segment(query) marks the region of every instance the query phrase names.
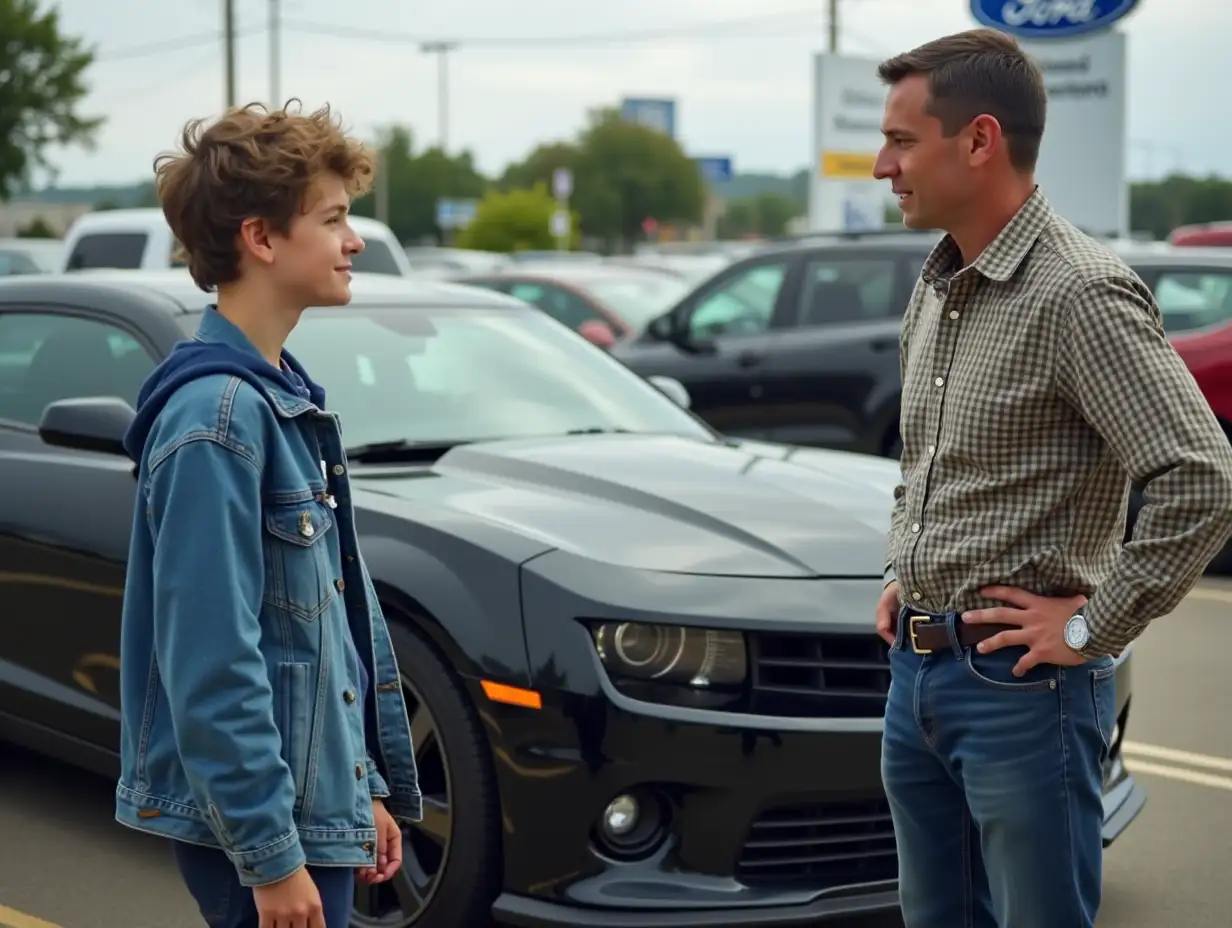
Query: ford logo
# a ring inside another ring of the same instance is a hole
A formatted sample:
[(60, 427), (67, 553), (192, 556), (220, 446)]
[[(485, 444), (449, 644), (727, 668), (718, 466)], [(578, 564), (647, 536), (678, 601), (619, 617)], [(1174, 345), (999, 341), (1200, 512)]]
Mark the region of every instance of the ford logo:
[(970, 8), (974, 17), (983, 25), (1027, 40), (1035, 39), (1070, 38), (1102, 31), (1128, 15), (1138, 4), (1139, 0), (970, 0)]

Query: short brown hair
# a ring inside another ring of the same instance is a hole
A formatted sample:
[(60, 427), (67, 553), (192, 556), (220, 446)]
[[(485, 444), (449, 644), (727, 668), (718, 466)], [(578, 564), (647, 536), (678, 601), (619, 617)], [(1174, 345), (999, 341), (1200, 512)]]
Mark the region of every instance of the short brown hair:
[(157, 196), (195, 284), (208, 292), (239, 278), (239, 258), (236, 241), (243, 220), (256, 216), (269, 222), (275, 230), (286, 235), (293, 217), (307, 208), (305, 200), (310, 185), (321, 176), (332, 173), (342, 178), (351, 197), (365, 193), (373, 180), (374, 158), (363, 144), (347, 136), (332, 116), (328, 105), (307, 115), (291, 111), (292, 100), (282, 109), (271, 111), (257, 103), (230, 109), (208, 127), (203, 119), (192, 120), (183, 128), (180, 151), (160, 154), (154, 161)]
[(911, 75), (927, 75), (931, 95), (927, 112), (941, 120), (944, 135), (951, 136), (980, 114), (988, 114), (997, 119), (1006, 138), (1011, 162), (1018, 171), (1027, 172), (1035, 168), (1045, 127), (1047, 97), (1042, 74), (1037, 65), (1012, 37), (991, 29), (979, 28), (939, 38), (885, 61), (879, 66), (878, 73), (883, 83), (894, 85)]

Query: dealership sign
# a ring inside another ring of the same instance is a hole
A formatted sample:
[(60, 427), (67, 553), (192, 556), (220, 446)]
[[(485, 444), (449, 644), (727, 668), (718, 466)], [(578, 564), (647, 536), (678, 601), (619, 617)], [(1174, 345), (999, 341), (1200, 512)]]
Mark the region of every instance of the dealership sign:
[(1024, 39), (1035, 40), (1078, 37), (1105, 30), (1128, 15), (1138, 4), (1140, 0), (970, 0), (970, 8), (974, 17), (983, 25)]

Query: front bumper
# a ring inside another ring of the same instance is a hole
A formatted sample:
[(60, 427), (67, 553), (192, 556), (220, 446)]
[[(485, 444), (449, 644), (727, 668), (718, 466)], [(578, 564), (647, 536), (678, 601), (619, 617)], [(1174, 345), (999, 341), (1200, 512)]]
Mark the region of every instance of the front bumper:
[[(837, 715), (765, 716), (640, 702), (617, 690), (603, 672), (586, 630), (563, 617), (532, 624), (527, 638), (533, 685), (543, 696), (543, 709), (533, 713), (487, 703), (484, 714), (501, 794), (505, 879), (492, 913), (501, 923), (527, 928), (624, 928), (811, 925), (898, 911), (896, 848), (880, 770), (883, 702)], [(1139, 812), (1146, 797), (1120, 763), (1120, 742), (1129, 721), (1129, 661), (1118, 672), (1118, 730), (1106, 777), (1104, 843), (1110, 843)], [(643, 806), (663, 810), (662, 839), (622, 858), (604, 843), (603, 812), (615, 797), (629, 794), (657, 799)], [(551, 615), (552, 607), (527, 583), (528, 615)], [(586, 609), (570, 608), (566, 615), (586, 614)], [(835, 686), (856, 686), (844, 677)]]

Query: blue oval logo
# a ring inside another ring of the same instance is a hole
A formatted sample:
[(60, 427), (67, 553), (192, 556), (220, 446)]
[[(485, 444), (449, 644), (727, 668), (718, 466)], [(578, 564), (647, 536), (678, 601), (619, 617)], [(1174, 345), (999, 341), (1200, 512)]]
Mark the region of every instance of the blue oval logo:
[(970, 0), (970, 8), (973, 15), (982, 25), (1028, 40), (1035, 39), (1071, 38), (1105, 30), (1130, 13), (1138, 4), (1139, 0)]

